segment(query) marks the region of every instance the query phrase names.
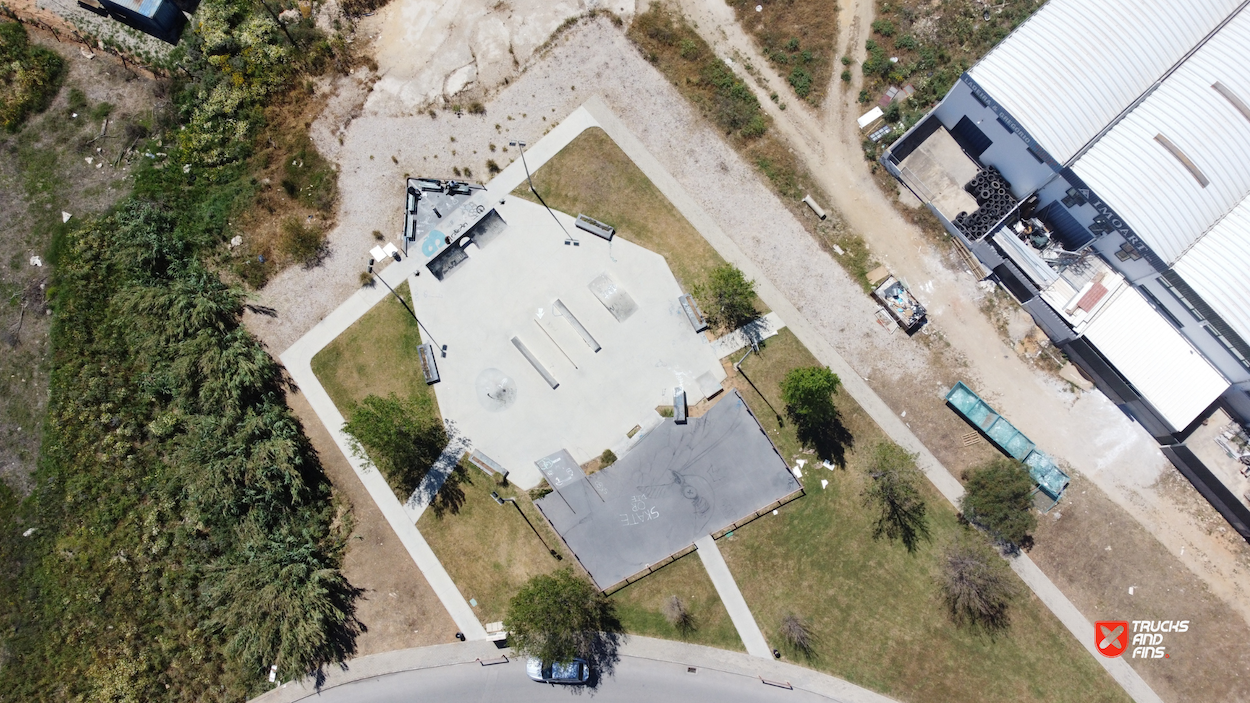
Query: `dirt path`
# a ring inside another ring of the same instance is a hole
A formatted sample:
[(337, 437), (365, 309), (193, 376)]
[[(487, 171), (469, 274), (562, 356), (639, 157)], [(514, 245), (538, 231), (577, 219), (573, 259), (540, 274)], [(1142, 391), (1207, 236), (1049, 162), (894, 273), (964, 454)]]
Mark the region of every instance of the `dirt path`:
[[(977, 308), (982, 294), (975, 279), (900, 215), (871, 177), (860, 146), (861, 136), (854, 126), (861, 73), (856, 67), (851, 88), (831, 92), (831, 104), (818, 112), (793, 99), (784, 111), (767, 98), (769, 91), (755, 86), (761, 103), (774, 119), (775, 128), (795, 145), (852, 229), (868, 241), (876, 257), (907, 282), (930, 311), (933, 325), (950, 344), (964, 371), (964, 379), (1041, 446), (1087, 477), (1140, 523), (1241, 616), (1250, 622), (1250, 595), (1242, 582), (1250, 557), (1250, 547), (1227, 531), (1221, 533), (1209, 505), (1180, 510), (1175, 494), (1196, 493), (1186, 486), (1159, 487), (1159, 479), (1174, 472), (1150, 437), (1099, 393), (1075, 394), (1054, 379), (1033, 369), (1003, 342), (997, 330)], [(734, 21), (731, 10), (716, 0), (681, 0), (682, 8), (721, 56), (746, 58), (778, 93), (789, 94), (788, 87)], [(860, 63), (864, 57), (861, 29), (871, 24), (874, 0), (857, 0), (842, 9), (844, 21), (838, 46)], [(881, 387), (875, 379), (872, 385), (899, 411), (894, 399), (908, 398)], [(874, 360), (861, 358), (860, 374), (873, 375)]]

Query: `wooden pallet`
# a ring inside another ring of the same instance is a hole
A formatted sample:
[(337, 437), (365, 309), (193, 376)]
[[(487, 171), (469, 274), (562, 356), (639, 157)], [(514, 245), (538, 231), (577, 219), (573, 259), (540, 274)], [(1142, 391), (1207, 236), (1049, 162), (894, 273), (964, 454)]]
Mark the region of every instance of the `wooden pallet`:
[(966, 447), (974, 445), (983, 441), (983, 440), (980, 434), (974, 431), (972, 432), (965, 433), (961, 436), (962, 446)]

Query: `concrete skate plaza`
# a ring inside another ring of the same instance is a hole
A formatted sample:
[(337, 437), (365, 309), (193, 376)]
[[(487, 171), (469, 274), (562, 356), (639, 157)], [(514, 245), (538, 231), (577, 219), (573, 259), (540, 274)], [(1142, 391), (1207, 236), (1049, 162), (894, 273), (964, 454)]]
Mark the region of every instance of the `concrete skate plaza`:
[[(609, 448), (622, 455), (632, 442), (626, 435), (636, 426), (653, 427), (661, 421), (655, 407), (672, 404), (673, 388), (683, 386), (692, 405), (704, 396), (697, 378), (718, 389), (726, 374), (706, 337), (694, 332), (677, 301), (682, 292), (662, 256), (617, 237), (610, 242), (575, 228), (573, 216), (555, 213), (580, 246), (565, 245), (565, 234), (542, 206), (512, 196), (490, 202), (508, 226), (483, 246), (467, 244), (468, 258), (440, 281), (422, 266), (421, 275), (409, 279), (415, 311), (425, 327), (424, 341), (447, 346), (447, 357), (437, 359), (441, 381), (433, 386), (442, 414), (478, 450), (510, 472), (509, 478), (521, 488), (535, 487), (543, 477), (533, 462), (563, 448), (582, 464)], [(558, 384), (554, 389), (525, 356), (528, 351)], [(602, 348), (597, 353), (578, 329), (578, 325)]]
[(669, 418), (646, 435), (631, 451), (614, 464), (587, 477), (577, 471), (554, 492), (535, 502), (601, 589), (610, 587), (682, 550), (708, 534), (715, 533), (799, 490), (801, 486), (737, 392), (731, 392), (701, 417), (691, 418), (684, 426)]

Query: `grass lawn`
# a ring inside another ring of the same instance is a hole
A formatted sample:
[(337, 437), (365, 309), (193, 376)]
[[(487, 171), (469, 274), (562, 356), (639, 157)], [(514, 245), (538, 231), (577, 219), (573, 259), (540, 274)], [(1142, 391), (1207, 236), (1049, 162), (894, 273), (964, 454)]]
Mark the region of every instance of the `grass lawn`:
[[(402, 398), (429, 396), (437, 413), (437, 403), (432, 389), (424, 381), (417, 350), (421, 342), (418, 326), (412, 316), (394, 296), (388, 295), (345, 331), (314, 356), (311, 365), (314, 373), (339, 410), (347, 418), (351, 406), (371, 394), (384, 397), (393, 392)], [(406, 282), (395, 289), (405, 300), (409, 300), (409, 289)]]
[[(746, 651), (697, 553), (692, 552), (613, 594), (612, 598), (627, 632), (647, 636), (673, 640), (680, 640), (735, 651)], [(694, 630), (684, 637), (664, 616), (664, 605), (672, 595), (678, 596), (694, 618)]]
[[(464, 501), (457, 514), (446, 513), (441, 518), (428, 509), (416, 525), (465, 597), (477, 601), (474, 611), (483, 623), (503, 620), (509, 600), (529, 578), (569, 565), (578, 568), (575, 560), (548, 525), (525, 491), (499, 483), (475, 467), (468, 466), (466, 481), (460, 485), (464, 492)], [(518, 512), (518, 506), (542, 536), (543, 540), (563, 557), (562, 562), (554, 559)], [(515, 497), (517, 506), (497, 504), (489, 495), (496, 490), (502, 498)]]
[[(601, 128), (587, 129), (533, 174), (535, 187), (550, 207), (575, 216), (582, 213), (615, 227), (618, 236), (662, 255), (684, 291), (689, 292), (706, 278), (708, 271), (727, 263), (620, 149)], [(538, 203), (524, 182), (512, 194)]]
[[(781, 648), (780, 621), (790, 612), (808, 620), (818, 638), (814, 659), (807, 663), (794, 651), (786, 654), (790, 658), (901, 700), (922, 701), (1128, 701), (1126, 695), (1042, 604), (1020, 584), (1022, 596), (1013, 604), (1011, 628), (994, 637), (953, 626), (937, 593), (938, 551), (961, 530), (954, 510), (926, 481), (921, 487), (928, 504), (933, 541), (910, 556), (901, 544), (872, 539), (872, 515), (859, 497), (865, 480), (861, 464), (884, 435), (850, 398), (840, 393), (836, 400), (855, 445), (847, 450), (846, 468), (830, 471), (810, 462), (803, 473), (808, 495), (720, 540), (719, 546), (768, 641)], [(738, 375), (733, 380), (786, 458), (801, 452), (789, 422), (780, 427), (765, 400), (781, 411), (779, 382), (790, 368), (818, 363), (788, 330), (784, 330), (742, 365), (762, 396)]]

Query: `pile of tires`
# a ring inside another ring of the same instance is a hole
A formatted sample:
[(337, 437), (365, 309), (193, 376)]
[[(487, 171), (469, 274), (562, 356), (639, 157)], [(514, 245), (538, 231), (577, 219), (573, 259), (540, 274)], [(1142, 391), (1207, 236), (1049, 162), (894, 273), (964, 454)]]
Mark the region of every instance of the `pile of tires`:
[(996, 168), (991, 166), (982, 170), (969, 182), (963, 188), (975, 198), (979, 207), (971, 214), (960, 212), (952, 222), (971, 240), (977, 240), (985, 236), (989, 230), (1011, 211), (1016, 204), (1010, 185)]

